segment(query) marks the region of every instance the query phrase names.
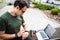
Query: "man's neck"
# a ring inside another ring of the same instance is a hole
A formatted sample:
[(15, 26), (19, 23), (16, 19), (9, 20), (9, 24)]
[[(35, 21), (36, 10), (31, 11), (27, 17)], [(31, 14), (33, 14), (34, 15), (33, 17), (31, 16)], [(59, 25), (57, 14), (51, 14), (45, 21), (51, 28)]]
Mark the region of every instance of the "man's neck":
[(7, 11), (13, 16), (16, 16), (16, 14), (14, 10), (15, 9), (12, 9), (10, 10)]

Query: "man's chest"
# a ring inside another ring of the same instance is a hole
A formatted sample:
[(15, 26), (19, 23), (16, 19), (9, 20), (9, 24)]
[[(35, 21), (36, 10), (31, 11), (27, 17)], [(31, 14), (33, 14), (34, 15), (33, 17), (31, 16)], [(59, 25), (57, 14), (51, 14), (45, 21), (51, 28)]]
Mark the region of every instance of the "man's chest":
[(12, 19), (8, 19), (8, 27), (13, 28), (14, 28), (18, 27), (22, 25), (22, 18), (18, 19), (19, 18), (10, 18)]

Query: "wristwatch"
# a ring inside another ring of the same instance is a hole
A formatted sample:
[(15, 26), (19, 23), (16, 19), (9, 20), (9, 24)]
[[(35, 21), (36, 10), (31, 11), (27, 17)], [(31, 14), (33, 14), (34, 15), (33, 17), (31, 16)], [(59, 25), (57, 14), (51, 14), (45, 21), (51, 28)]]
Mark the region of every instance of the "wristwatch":
[(16, 39), (18, 36), (16, 32), (15, 35)]

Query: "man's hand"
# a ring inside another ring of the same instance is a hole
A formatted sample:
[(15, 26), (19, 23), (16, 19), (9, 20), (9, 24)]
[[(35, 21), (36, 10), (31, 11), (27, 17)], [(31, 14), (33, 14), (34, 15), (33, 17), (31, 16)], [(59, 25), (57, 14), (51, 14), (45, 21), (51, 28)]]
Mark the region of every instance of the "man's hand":
[(29, 35), (29, 33), (28, 32), (24, 32), (23, 34), (22, 32), (22, 38), (23, 40), (27, 38)]
[[(29, 33), (28, 32), (24, 32), (23, 34), (22, 32), (22, 40), (26, 39), (29, 35)], [(25, 22), (22, 24), (22, 25), (24, 29), (24, 30), (28, 30), (28, 27)]]
[(21, 37), (22, 35), (25, 31), (23, 30), (21, 30), (17, 33), (18, 37)]

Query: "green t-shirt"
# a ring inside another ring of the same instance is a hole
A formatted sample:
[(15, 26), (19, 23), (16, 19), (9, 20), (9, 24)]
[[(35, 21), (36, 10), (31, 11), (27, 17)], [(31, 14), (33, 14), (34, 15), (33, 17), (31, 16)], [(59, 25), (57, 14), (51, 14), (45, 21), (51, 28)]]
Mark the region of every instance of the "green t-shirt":
[(5, 31), (5, 33), (10, 34), (16, 33), (19, 32), (21, 26), (24, 22), (24, 20), (22, 16), (13, 16), (8, 12), (7, 12), (1, 16), (0, 19), (0, 31)]

